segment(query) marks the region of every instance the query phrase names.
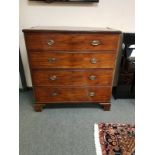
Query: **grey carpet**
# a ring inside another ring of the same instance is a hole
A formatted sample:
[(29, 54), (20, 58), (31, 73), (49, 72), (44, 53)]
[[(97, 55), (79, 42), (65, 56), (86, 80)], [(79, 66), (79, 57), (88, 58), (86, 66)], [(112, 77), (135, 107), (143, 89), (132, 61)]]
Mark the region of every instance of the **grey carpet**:
[(19, 131), (20, 137), (20, 155), (95, 155), (95, 150), (93, 132), (93, 127), (94, 123), (103, 121), (105, 122), (130, 123), (134, 123), (134, 99), (118, 99), (116, 100), (112, 99), (112, 108), (110, 112), (105, 112), (97, 106), (93, 107), (89, 106), (83, 107), (51, 108), (46, 109), (39, 113), (34, 112), (32, 106), (33, 102), (33, 98), (32, 91), (27, 91), (29, 92), (24, 92), (20, 93), (20, 133)]

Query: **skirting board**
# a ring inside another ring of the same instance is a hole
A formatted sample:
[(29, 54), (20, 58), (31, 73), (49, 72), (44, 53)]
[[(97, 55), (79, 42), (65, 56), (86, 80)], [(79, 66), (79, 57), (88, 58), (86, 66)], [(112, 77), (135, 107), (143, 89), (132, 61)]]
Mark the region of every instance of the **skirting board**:
[(99, 138), (99, 131), (98, 124), (94, 124), (94, 138), (96, 151), (96, 155), (102, 155), (102, 152)]

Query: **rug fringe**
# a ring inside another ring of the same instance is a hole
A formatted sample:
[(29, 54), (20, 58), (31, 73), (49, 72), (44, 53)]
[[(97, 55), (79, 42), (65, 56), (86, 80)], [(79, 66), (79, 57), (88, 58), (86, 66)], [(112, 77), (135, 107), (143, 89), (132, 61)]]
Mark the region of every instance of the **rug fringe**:
[(102, 152), (99, 138), (99, 131), (98, 124), (94, 124), (94, 138), (96, 151), (96, 155), (102, 155)]

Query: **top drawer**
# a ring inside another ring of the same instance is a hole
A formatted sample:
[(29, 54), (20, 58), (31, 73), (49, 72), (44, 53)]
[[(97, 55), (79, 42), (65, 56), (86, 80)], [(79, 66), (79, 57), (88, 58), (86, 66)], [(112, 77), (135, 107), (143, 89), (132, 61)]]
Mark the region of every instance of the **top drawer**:
[(37, 51), (38, 50), (81, 50), (85, 51), (89, 50), (115, 50), (117, 49), (119, 34), (110, 34), (98, 33), (100, 34), (95, 33), (91, 34), (91, 33), (82, 34), (74, 33), (65, 33), (41, 32), (37, 32), (33, 33), (29, 32), (30, 33), (25, 33), (25, 38), (28, 51), (29, 50)]

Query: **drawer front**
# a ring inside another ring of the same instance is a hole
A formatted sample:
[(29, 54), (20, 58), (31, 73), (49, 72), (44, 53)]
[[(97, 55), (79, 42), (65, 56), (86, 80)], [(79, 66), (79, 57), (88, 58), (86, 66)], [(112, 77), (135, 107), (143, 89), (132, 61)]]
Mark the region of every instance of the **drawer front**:
[(109, 102), (111, 97), (111, 87), (36, 87), (34, 88), (35, 92), (36, 101), (39, 102), (50, 102), (48, 103), (57, 102)]
[(37, 32), (39, 33), (25, 33), (25, 37), (27, 48), (27, 49), (32, 50), (75, 50), (115, 50), (117, 49), (119, 34), (75, 34), (77, 33), (71, 34), (69, 33), (65, 34), (59, 33), (41, 33)]
[(40, 52), (31, 52), (29, 57), (32, 68), (114, 68), (115, 60), (116, 55), (115, 54), (95, 53), (62, 53)]
[(103, 85), (107, 86), (112, 85), (113, 70), (95, 69), (90, 69), (88, 70), (49, 70), (39, 70), (33, 71), (33, 84), (36, 86), (46, 86), (50, 85), (54, 86), (59, 85), (64, 86), (62, 85), (68, 86), (66, 85), (81, 86), (95, 86), (97, 85), (102, 86)]

